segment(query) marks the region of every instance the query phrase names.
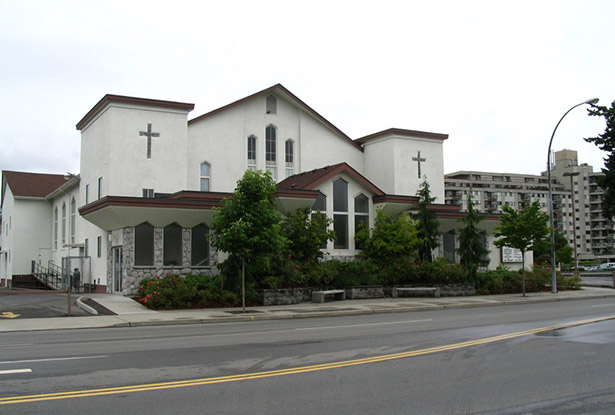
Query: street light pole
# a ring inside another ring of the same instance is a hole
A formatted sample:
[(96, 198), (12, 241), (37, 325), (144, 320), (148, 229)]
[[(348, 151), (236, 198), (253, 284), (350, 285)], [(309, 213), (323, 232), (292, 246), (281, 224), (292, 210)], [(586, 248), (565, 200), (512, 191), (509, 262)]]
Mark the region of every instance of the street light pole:
[[(595, 104), (600, 100), (597, 98), (592, 98), (578, 104), (570, 108), (561, 118), (556, 125), (549, 142), (547, 160), (548, 187), (549, 193), (549, 210), (550, 224), (551, 254), (551, 279), (552, 293), (557, 293), (556, 271), (555, 267), (556, 263), (555, 254), (555, 232), (554, 227), (553, 204), (552, 184), (551, 173), (551, 149), (554, 136), (558, 127), (567, 114), (577, 107), (587, 104)], [(576, 246), (576, 239), (575, 244)]]

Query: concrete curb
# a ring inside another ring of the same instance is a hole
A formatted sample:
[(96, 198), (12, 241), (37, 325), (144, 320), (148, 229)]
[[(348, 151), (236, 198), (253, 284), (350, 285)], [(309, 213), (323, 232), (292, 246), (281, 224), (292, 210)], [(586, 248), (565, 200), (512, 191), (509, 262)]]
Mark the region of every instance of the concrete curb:
[(93, 308), (85, 303), (83, 301), (89, 297), (81, 296), (76, 301), (77, 306), (82, 309), (88, 313), (92, 315), (97, 316), (99, 315), (98, 311)]

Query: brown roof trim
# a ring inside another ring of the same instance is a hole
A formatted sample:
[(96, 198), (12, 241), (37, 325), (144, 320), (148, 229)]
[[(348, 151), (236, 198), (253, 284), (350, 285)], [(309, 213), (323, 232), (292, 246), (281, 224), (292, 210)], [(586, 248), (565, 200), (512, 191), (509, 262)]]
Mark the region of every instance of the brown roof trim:
[(77, 123), (76, 128), (77, 130), (81, 130), (107, 105), (111, 103), (116, 103), (154, 107), (173, 109), (189, 111), (193, 110), (195, 105), (194, 104), (152, 99), (107, 94)]
[(222, 206), (224, 197), (213, 198), (209, 200), (201, 200), (187, 199), (183, 200), (171, 199), (157, 199), (133, 197), (107, 196), (97, 201), (89, 204), (80, 208), (79, 213), (83, 216), (108, 207), (115, 207), (119, 206), (124, 207), (159, 208), (192, 209), (209, 209)]
[(190, 191), (182, 190), (168, 196), (164, 199), (177, 200), (194, 200), (215, 202), (232, 196), (232, 193), (224, 192), (210, 192)]
[(319, 191), (315, 190), (291, 189), (279, 189), (274, 193), (274, 197), (279, 198), (290, 198), (311, 199), (315, 199), (318, 197)]
[(358, 149), (363, 151), (363, 148), (334, 125), (296, 96), (282, 85), (278, 83), (270, 87), (258, 92), (238, 100), (219, 108), (204, 114), (188, 121), (188, 125), (202, 120), (252, 99), (257, 96), (271, 93), (277, 90), (285, 94), (310, 114), (319, 120), (328, 127)]
[(420, 198), (416, 196), (412, 196), (392, 195), (385, 194), (383, 195), (373, 196), (373, 202), (377, 204), (380, 203), (391, 203), (412, 204), (417, 204)]
[(448, 139), (448, 134), (444, 134), (427, 132), (411, 130), (395, 128), (392, 128), (385, 130), (371, 134), (355, 140), (358, 144), (363, 144), (371, 140), (388, 135), (398, 135), (423, 138), (440, 140), (444, 140)]
[(383, 191), (345, 162), (298, 174), (287, 178), (278, 184), (278, 188), (310, 190), (332, 178), (342, 173), (347, 173), (376, 195), (384, 195)]

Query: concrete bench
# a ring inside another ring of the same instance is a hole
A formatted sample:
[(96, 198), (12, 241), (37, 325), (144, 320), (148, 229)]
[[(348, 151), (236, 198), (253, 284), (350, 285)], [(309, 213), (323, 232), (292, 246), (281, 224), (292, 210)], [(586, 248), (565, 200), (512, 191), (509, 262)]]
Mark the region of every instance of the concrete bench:
[(346, 295), (345, 290), (326, 290), (322, 291), (312, 291), (312, 302), (323, 303), (327, 300), (333, 301), (336, 300), (346, 300)]
[(437, 287), (394, 287), (392, 291), (392, 297), (396, 298), (401, 297), (429, 297), (440, 298), (440, 289)]

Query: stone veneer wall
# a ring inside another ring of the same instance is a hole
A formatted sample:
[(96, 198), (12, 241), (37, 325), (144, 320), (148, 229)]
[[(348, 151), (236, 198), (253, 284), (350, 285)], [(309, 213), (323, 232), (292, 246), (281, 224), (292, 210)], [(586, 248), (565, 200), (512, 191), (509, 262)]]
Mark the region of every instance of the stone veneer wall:
[[(145, 266), (134, 266), (134, 228), (123, 228), (123, 294), (126, 296), (133, 296), (138, 294), (140, 282), (144, 279), (151, 278), (156, 276), (177, 275), (186, 275), (192, 273), (208, 274), (211, 275), (213, 270), (215, 273), (215, 267), (204, 269), (200, 267), (196, 268), (191, 268), (191, 229), (182, 229), (182, 266), (163, 266), (163, 238), (164, 228), (154, 228), (154, 266), (150, 267)], [(112, 252), (107, 255), (112, 256)], [(113, 260), (108, 258), (108, 262)], [(108, 278), (109, 282), (113, 278)]]

